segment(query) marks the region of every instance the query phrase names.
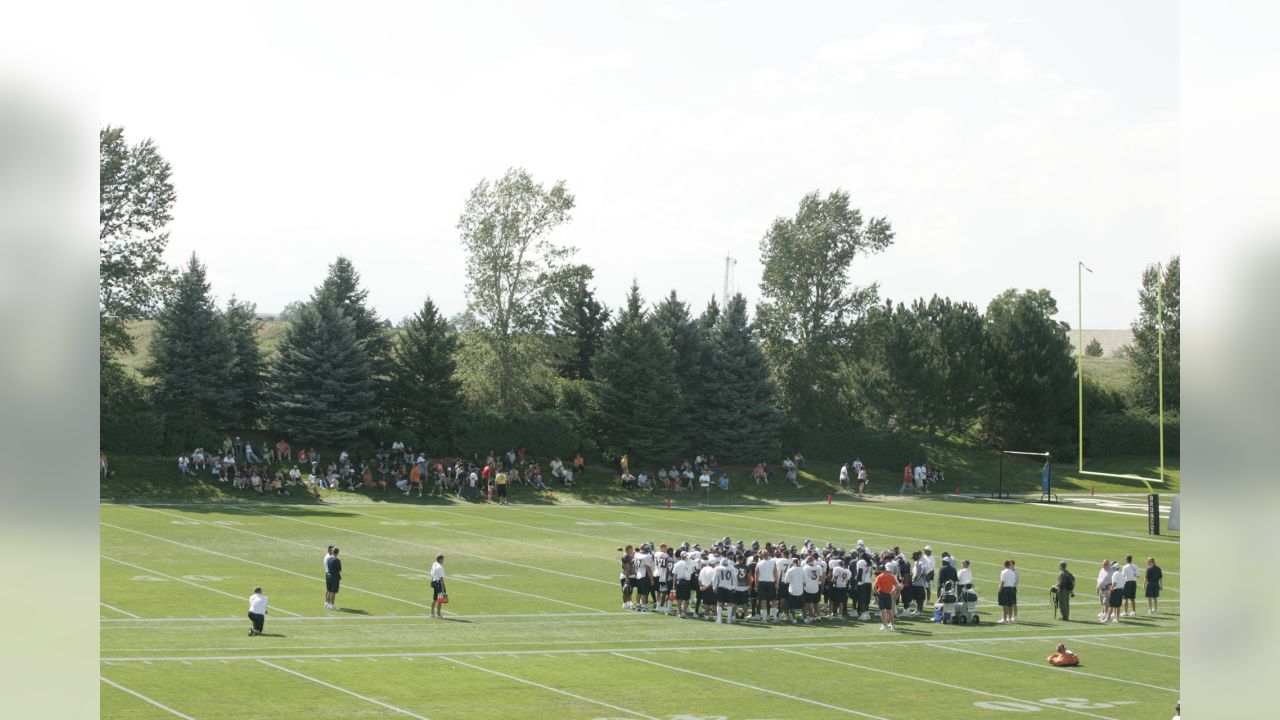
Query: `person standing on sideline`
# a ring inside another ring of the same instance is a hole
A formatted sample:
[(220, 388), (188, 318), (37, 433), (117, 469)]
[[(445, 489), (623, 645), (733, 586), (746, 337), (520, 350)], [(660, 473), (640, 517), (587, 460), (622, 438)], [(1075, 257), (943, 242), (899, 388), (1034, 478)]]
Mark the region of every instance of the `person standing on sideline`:
[(1109, 612), (1108, 608), (1109, 604), (1109, 591), (1111, 571), (1111, 562), (1108, 560), (1104, 560), (1096, 580), (1096, 592), (1100, 600), (1101, 610), (1098, 616), (1099, 621), (1105, 622)]
[(865, 467), (859, 467), (857, 471), (858, 487), (858, 494), (863, 496), (868, 480), (867, 472)]
[(911, 489), (914, 493), (914, 483), (912, 466), (909, 463), (904, 467), (903, 480), (898, 494), (903, 494), (906, 490)]
[(848, 463), (846, 463), (841, 466), (839, 473), (839, 484), (842, 490), (848, 491), (850, 488), (850, 472)]
[(267, 612), (268, 598), (262, 594), (262, 587), (255, 587), (253, 593), (249, 599), (248, 617), (252, 623), (252, 628), (248, 631), (248, 636), (262, 635), (265, 618)]
[(1064, 560), (1059, 563), (1060, 570), (1055, 584), (1053, 588), (1058, 610), (1063, 621), (1069, 621), (1070, 607), (1070, 598), (1073, 594), (1075, 583), (1074, 577), (1067, 569), (1067, 564)]
[(1123, 609), (1121, 614), (1127, 616), (1136, 616), (1136, 589), (1139, 570), (1133, 562), (1132, 555), (1127, 555), (1124, 564), (1121, 569), (1123, 584)]
[(996, 622), (1000, 624), (1015, 622), (1013, 613), (1016, 602), (1017, 575), (1013, 569), (1011, 561), (1006, 560), (1000, 575), (998, 594), (998, 602), (1002, 611), (1002, 619)]
[(677, 604), (676, 613), (679, 618), (683, 619), (687, 617), (688, 604), (691, 597), (693, 572), (693, 563), (688, 560), (686, 551), (679, 551), (678, 556), (679, 558), (672, 568), (672, 574), (675, 580), (675, 593)]
[(1014, 573), (1014, 584), (1015, 590), (1013, 598), (1012, 615), (1012, 622), (1017, 622), (1018, 610), (1016, 587), (1020, 582), (1020, 575), (1016, 569), (1016, 560), (1009, 560), (1009, 567)]
[(702, 504), (709, 504), (709, 491), (711, 483), (710, 472), (704, 469), (699, 477), (699, 485), (700, 489), (699, 502)]
[(1107, 614), (1102, 623), (1113, 622), (1118, 622), (1121, 615), (1121, 608), (1123, 604), (1124, 583), (1122, 566), (1118, 563), (1112, 563), (1108, 581), (1108, 595)]
[(326, 609), (333, 610), (339, 610), (336, 606), (336, 595), (340, 590), (341, 570), (341, 562), (339, 558), (339, 548), (333, 545), (325, 562), (326, 602)]
[(923, 550), (923, 555), (922, 559), (926, 565), (926, 581), (925, 585), (926, 589), (926, 602), (932, 605), (932, 591), (936, 573), (936, 560), (933, 556), (931, 546), (926, 545)]
[(1145, 591), (1144, 593), (1148, 603), (1148, 610), (1149, 614), (1156, 614), (1158, 611), (1158, 599), (1162, 586), (1162, 578), (1163, 574), (1161, 568), (1157, 565), (1153, 557), (1148, 557), (1146, 562), (1145, 579)]
[(894, 623), (894, 593), (898, 591), (899, 584), (896, 577), (887, 566), (881, 569), (875, 580), (874, 584), (880, 615), (882, 621), (881, 630), (896, 630)]
[(447, 592), (445, 586), (445, 579), (444, 556), (438, 554), (431, 568), (430, 580), (433, 593), (431, 613), (431, 617), (439, 618), (443, 617), (442, 605), (443, 605), (442, 597), (447, 597)]
[(506, 472), (498, 472), (495, 477), (495, 485), (499, 504), (507, 505), (507, 494), (508, 476)]

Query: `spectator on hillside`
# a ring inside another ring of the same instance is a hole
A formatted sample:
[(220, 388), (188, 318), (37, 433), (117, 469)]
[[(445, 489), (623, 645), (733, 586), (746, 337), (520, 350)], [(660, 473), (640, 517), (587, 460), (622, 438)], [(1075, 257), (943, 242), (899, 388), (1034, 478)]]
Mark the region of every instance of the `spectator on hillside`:
[(275, 458), (277, 463), (284, 463), (291, 459), (292, 454), (290, 445), (281, 438), (276, 444), (275, 449)]
[(573, 487), (575, 480), (575, 471), (570, 467), (563, 467), (563, 485), (566, 487)]
[(203, 448), (198, 448), (192, 453), (191, 460), (191, 466), (194, 470), (193, 475), (207, 468), (206, 454)]
[(254, 467), (251, 471), (250, 480), (250, 485), (254, 491), (260, 495), (263, 494), (263, 479), (258, 468)]
[(848, 463), (845, 463), (840, 467), (838, 479), (840, 488), (846, 491), (850, 489), (850, 471)]
[(397, 467), (394, 474), (396, 487), (406, 496), (408, 496), (410, 492), (410, 480), (402, 474), (399, 467)]
[(576, 452), (572, 465), (575, 473), (580, 474), (585, 473), (585, 462), (581, 452)]
[(301, 472), (297, 465), (294, 465), (289, 472), (289, 476), (288, 485), (297, 485), (301, 479)]
[[(792, 462), (787, 468), (786, 477), (789, 483), (793, 485), (796, 489), (800, 489), (800, 484), (798, 480), (798, 475), (797, 466)], [(785, 462), (790, 462), (789, 460)]]
[(709, 503), (709, 492), (711, 484), (711, 478), (709, 472), (704, 470), (699, 477), (699, 501), (702, 503)]
[(245, 459), (244, 449), (245, 445), (244, 441), (238, 435), (234, 437), (233, 446), (234, 455), (239, 459)]
[(254, 464), (262, 463), (262, 459), (257, 456), (251, 443), (243, 444), (244, 459), (247, 463)]
[(233, 443), (229, 435), (224, 435), (224, 440), (222, 444), (222, 454), (225, 455), (233, 453)]
[(624, 471), (619, 477), (620, 485), (623, 490), (630, 490), (632, 487), (635, 480), (635, 477)]
[(283, 477), (283, 473), (277, 471), (272, 481), (272, 485), (271, 486), (274, 493), (278, 496), (284, 496), (289, 494), (284, 488)]
[(797, 469), (803, 469), (805, 465), (805, 459), (803, 455), (798, 451), (794, 455), (793, 460), (794, 464)]
[(189, 459), (184, 453), (178, 456), (178, 467), (180, 474), (185, 477), (188, 476), (195, 476), (195, 472), (190, 469)]
[(914, 491), (914, 479), (912, 466), (908, 463), (904, 467), (902, 484), (898, 493), (902, 495), (905, 491), (910, 490)]
[(554, 457), (550, 463), (550, 469), (552, 477), (558, 479), (563, 479), (563, 463), (559, 457)]
[(730, 488), (730, 481), (729, 476), (725, 473), (721, 473), (718, 480), (718, 484), (721, 490), (727, 492)]
[(768, 481), (763, 462), (755, 464), (752, 475), (755, 482), (758, 485), (762, 483), (768, 484)]
[(109, 475), (109, 468), (107, 455), (104, 451), (100, 451), (100, 476), (102, 480), (106, 480)]
[(857, 471), (858, 485), (858, 494), (860, 495), (864, 494), (866, 486), (869, 483), (867, 471), (865, 467), (859, 467)]

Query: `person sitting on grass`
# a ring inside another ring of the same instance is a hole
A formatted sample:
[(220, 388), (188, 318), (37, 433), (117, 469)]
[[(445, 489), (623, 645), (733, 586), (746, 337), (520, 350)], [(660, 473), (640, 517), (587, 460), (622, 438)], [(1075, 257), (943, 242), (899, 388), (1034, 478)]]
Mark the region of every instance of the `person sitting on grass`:
[(258, 469), (256, 468), (251, 469), (250, 484), (253, 490), (260, 495), (263, 494), (263, 480)]
[(730, 481), (729, 476), (725, 473), (721, 473), (718, 479), (719, 488), (723, 491), (728, 491), (730, 486)]
[(563, 485), (566, 487), (573, 487), (575, 480), (575, 473), (573, 469), (567, 467), (563, 469)]
[(1056, 652), (1048, 657), (1047, 660), (1051, 665), (1059, 667), (1067, 667), (1079, 665), (1079, 658), (1075, 653), (1067, 649), (1064, 644), (1060, 643), (1057, 647)]
[(285, 496), (289, 494), (284, 488), (283, 475), (281, 472), (277, 471), (272, 482), (272, 489), (276, 496)]
[(651, 491), (654, 489), (648, 473), (641, 471), (639, 475), (636, 478), (637, 487), (642, 490)]
[(574, 457), (572, 466), (575, 473), (580, 475), (585, 472), (585, 462), (581, 452), (577, 452)]

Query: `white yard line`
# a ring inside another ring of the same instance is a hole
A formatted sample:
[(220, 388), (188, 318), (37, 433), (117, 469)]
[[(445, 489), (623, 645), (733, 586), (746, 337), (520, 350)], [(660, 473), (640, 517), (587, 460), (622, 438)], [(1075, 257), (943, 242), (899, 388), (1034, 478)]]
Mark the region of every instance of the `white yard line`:
[(920, 682), (972, 693), (984, 696), (1034, 705), (1045, 708), (1107, 720), (1114, 720), (1109, 717), (1058, 706), (1043, 704), (1035, 701), (979, 690), (975, 688), (951, 684), (916, 675), (909, 675), (873, 667), (796, 651), (788, 649), (780, 649), (781, 652), (858, 669), (906, 679), (915, 682)]
[(1060, 532), (1064, 532), (1115, 538), (1131, 541), (1149, 542), (1178, 545), (1180, 541), (1141, 536), (1133, 536), (1120, 533), (1115, 533), (1054, 526), (1047, 526), (1034, 523), (941, 513), (885, 507), (878, 504), (862, 503), (855, 507), (892, 512), (943, 517), (949, 519), (955, 519), (1008, 525)]
[[(561, 622), (563, 618), (578, 617), (600, 618), (604, 616), (621, 616), (607, 621), (601, 618), (601, 622), (616, 622), (631, 619), (644, 619), (660, 617), (659, 614), (628, 611), (607, 611), (603, 612), (567, 612), (488, 614), (454, 614), (453, 618), (470, 620), (479, 619), (511, 618), (516, 619), (546, 619), (550, 621)], [(275, 622), (294, 621), (350, 622), (391, 620), (411, 621), (422, 620), (428, 616), (418, 615), (319, 616), (299, 616), (291, 618), (276, 618)], [(119, 624), (139, 622), (150, 623), (183, 623), (244, 621), (242, 617), (200, 617), (196, 618), (138, 618), (134, 620), (126, 618), (101, 618), (99, 622)]]
[[(102, 525), (126, 532), (132, 533), (171, 544), (209, 554), (229, 559), (318, 582), (324, 582), (321, 578), (306, 574), (229, 554), (208, 549), (156, 535), (139, 531), (105, 522), (101, 522)], [(413, 601), (363, 589), (352, 585), (344, 585), (344, 588), (357, 592), (403, 603), (426, 609), (431, 606)]]
[[(561, 600), (541, 595), (519, 591), (484, 582), (454, 578), (448, 581), (454, 584), (458, 582), (476, 585), (498, 591), (530, 597), (581, 609), (592, 611), (598, 614), (608, 612), (601, 609)], [(314, 546), (287, 538), (263, 534), (229, 526), (207, 523), (212, 526), (288, 544), (294, 545), (305, 548), (313, 548)], [(379, 560), (365, 556), (348, 553), (347, 556), (386, 566), (413, 571), (425, 575), (429, 572), (427, 569), (404, 565), (388, 561)], [(164, 512), (147, 507), (139, 506), (131, 506), (140, 509), (151, 510), (155, 512)], [(419, 604), (415, 602), (401, 600), (423, 608), (429, 608), (429, 606)], [(255, 513), (269, 517), (281, 517), (262, 513)], [(444, 611), (451, 616), (456, 616), (454, 612)], [(340, 530), (342, 528), (332, 528)]]
[(430, 720), (424, 716), (412, 712), (363, 695), (347, 689), (264, 660), (259, 660), (260, 663), (267, 666), (351, 696), (382, 707), (397, 713), (421, 720)]
[(195, 720), (190, 716), (167, 706), (142, 694), (121, 685), (103, 676), (99, 676), (101, 681), (117, 689), (127, 693), (175, 716), (187, 720)]
[[(1061, 672), (1061, 669), (1046, 665), (969, 650), (961, 648), (949, 647), (934, 643), (930, 643), (931, 646), (946, 650), (990, 658), (1003, 661), (1057, 672)], [(1179, 690), (1145, 683), (1086, 672), (1076, 669), (1070, 669), (1071, 674), (1084, 676), (1112, 682), (1139, 686), (1171, 693), (1178, 694)]]
[(750, 685), (725, 678), (711, 675), (624, 654), (616, 652), (612, 655), (622, 658), (651, 665), (680, 673), (695, 675), (706, 679), (760, 692), (833, 710), (876, 720), (887, 720), (887, 718), (859, 711), (793, 695), (765, 687)]
[(125, 615), (136, 620), (142, 620), (142, 617), (100, 601), (100, 605), (117, 613)]
[(1117, 645), (1113, 645), (1080, 639), (1078, 639), (1073, 642), (1110, 649), (1126, 651), (1145, 655), (1158, 657), (1180, 661), (1180, 656), (1160, 653)]
[[(284, 519), (325, 528), (411, 546), (436, 553), (440, 548), (398, 538), (295, 518), (257, 511), (249, 511), (256, 514), (279, 519)], [(583, 581), (604, 584), (616, 587), (616, 583), (598, 578), (583, 576), (542, 567), (484, 556), (473, 552), (454, 549), (450, 551), (455, 554), (477, 558), (485, 561), (544, 572)], [(473, 533), (466, 533), (493, 540), (502, 539)], [(366, 515), (357, 511), (343, 510), (353, 514)], [(439, 531), (449, 531), (449, 528), (439, 528)]]
[(726, 651), (787, 648), (844, 647), (983, 643), (1002, 640), (1052, 641), (1056, 642), (1092, 637), (1132, 637), (1181, 635), (1179, 631), (1153, 631), (1130, 633), (1105, 633), (1105, 626), (1099, 626), (1099, 631), (1083, 635), (1050, 635), (1028, 636), (1007, 635), (943, 640), (876, 640), (829, 642), (806, 642), (799, 638), (800, 642), (727, 645), (697, 645), (683, 646), (663, 645), (643, 647), (617, 648), (503, 650), (483, 650), (463, 652), (361, 653), (307, 654), (298, 655), (282, 654), (250, 656), (233, 655), (221, 656), (103, 657), (102, 662), (201, 661), (314, 658), (340, 658), (429, 657), (471, 655), (513, 655), (547, 655), (628, 652), (709, 651), (713, 650)]
[[(137, 569), (156, 576), (161, 577), (239, 600), (247, 602), (247, 596), (236, 595), (232, 593), (200, 584), (139, 565), (114, 558), (103, 554), (99, 555), (106, 560)], [(299, 614), (277, 607), (270, 608), (285, 615), (300, 616)]]
[(465, 662), (451, 657), (441, 656), (440, 659), (470, 668), (488, 673), (514, 681), (573, 698), (585, 702), (601, 706), (648, 720), (657, 720), (657, 718), (632, 710), (605, 702), (597, 700), (505, 673)]

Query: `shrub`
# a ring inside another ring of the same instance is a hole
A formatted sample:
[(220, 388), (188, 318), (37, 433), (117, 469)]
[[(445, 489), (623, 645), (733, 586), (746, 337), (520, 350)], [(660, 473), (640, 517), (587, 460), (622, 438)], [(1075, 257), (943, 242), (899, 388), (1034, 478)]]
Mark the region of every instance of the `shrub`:
[[(1121, 413), (1101, 413), (1086, 420), (1085, 452), (1088, 456), (1101, 457), (1116, 455), (1154, 455), (1158, 450), (1159, 443), (1158, 416), (1138, 410), (1129, 410)], [(1165, 414), (1165, 451), (1167, 455), (1178, 455), (1180, 448), (1180, 420), (1177, 412)]]
[(509, 448), (523, 447), (532, 455), (568, 457), (579, 451), (590, 452), (590, 443), (577, 432), (572, 418), (566, 413), (557, 410), (499, 412), (488, 410), (465, 412), (458, 420), (454, 441), (454, 450), (465, 455), (476, 453), (484, 454), (490, 451), (503, 452)]

